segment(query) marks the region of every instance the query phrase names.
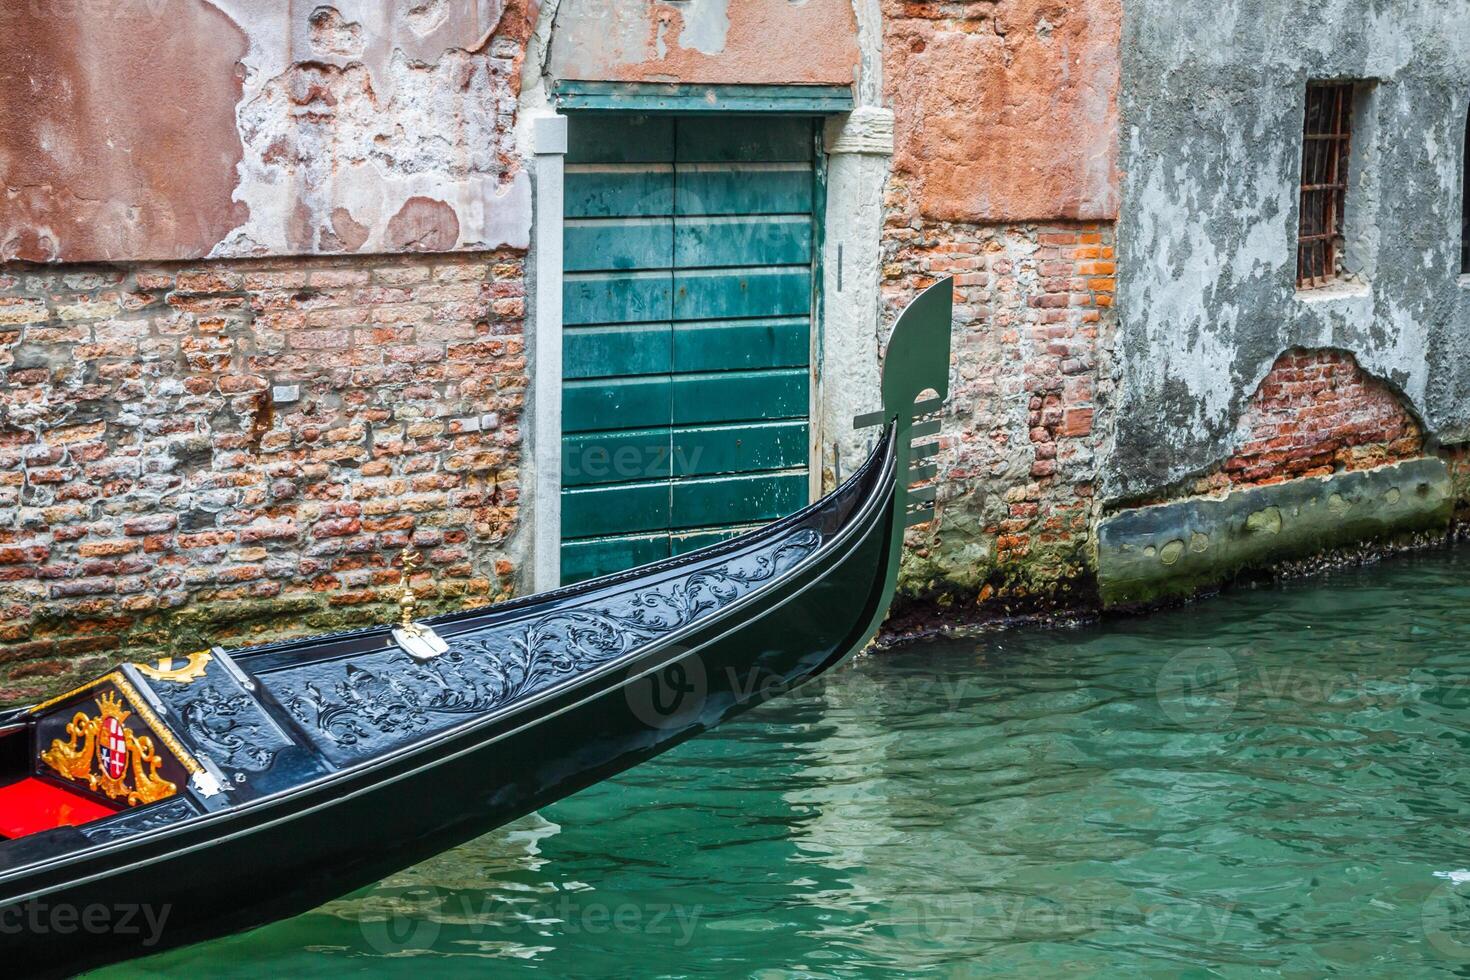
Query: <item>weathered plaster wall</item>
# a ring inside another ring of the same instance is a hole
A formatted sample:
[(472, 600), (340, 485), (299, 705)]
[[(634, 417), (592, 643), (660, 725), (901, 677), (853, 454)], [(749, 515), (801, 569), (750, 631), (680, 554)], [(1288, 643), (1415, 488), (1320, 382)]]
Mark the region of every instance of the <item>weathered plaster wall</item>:
[(964, 4), (884, 0), (885, 90), (896, 115), (895, 172), (910, 176), (924, 215), (948, 221), (998, 221), (1114, 218), (1118, 208), (1117, 138), (1118, 46), (1122, 0), (983, 0)]
[(240, 66), (250, 43), (237, 24), (208, 2), (161, 2), (157, 12), (146, 3), (107, 5), (105, 17), (88, 16), (84, 5), (15, 2), (0, 7), (0, 235), (0, 258), (43, 261), (147, 255), (204, 255), (247, 215), (243, 205), (231, 199), (243, 150), (233, 117), (243, 88)]
[(0, 259), (55, 261), (185, 259), (277, 254), (526, 247), (530, 221), (529, 179), (521, 166), (513, 132), (520, 63), (536, 12), (535, 0), (427, 0), (390, 4), (361, 0), (305, 5), (235, 0), (142, 0), (120, 4), (42, 3), (8, 5), (0, 18), (0, 83), (7, 95), (0, 108), (5, 137), (0, 153)]
[[(1126, 5), (1123, 31), (1122, 166), (1126, 176), (1119, 232), (1119, 384), (1115, 446), (1103, 468), (1102, 491), (1111, 500), (1138, 498), (1216, 465), (1235, 449), (1238, 417), (1278, 357), (1290, 347), (1339, 348), (1402, 394), (1434, 438), (1455, 439), (1470, 433), (1470, 290), (1457, 281), (1463, 140), (1470, 81), (1470, 2), (1434, 0), (1365, 3), (1357, 0), (1135, 0)], [(1300, 298), (1294, 288), (1302, 116), (1308, 79), (1376, 80), (1359, 115), (1347, 219), (1349, 262), (1360, 282)]]
[(726, 84), (853, 84), (859, 58), (853, 0), (562, 0), (556, 14), (555, 34), (550, 53), (550, 72), (563, 79)]

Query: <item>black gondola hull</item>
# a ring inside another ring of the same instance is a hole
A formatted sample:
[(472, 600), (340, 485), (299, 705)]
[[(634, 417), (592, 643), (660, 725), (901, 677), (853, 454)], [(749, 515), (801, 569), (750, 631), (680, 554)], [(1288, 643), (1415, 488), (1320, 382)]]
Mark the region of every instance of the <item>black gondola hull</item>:
[[(856, 486), (846, 487), (848, 517), (814, 559), (727, 609), (576, 683), (564, 685), (498, 716), (415, 743), (373, 764), (267, 799), (94, 849), (85, 860), (47, 867), (12, 882), (0, 878), (1, 937), (7, 963), (25, 974), (60, 974), (227, 934), (299, 913), (398, 871), (628, 768), (825, 671), (865, 641), (868, 625), (883, 610), (893, 531), (894, 457), (891, 439)], [(55, 909), (108, 909), (106, 929), (57, 929)], [(130, 908), (129, 931), (117, 928)]]

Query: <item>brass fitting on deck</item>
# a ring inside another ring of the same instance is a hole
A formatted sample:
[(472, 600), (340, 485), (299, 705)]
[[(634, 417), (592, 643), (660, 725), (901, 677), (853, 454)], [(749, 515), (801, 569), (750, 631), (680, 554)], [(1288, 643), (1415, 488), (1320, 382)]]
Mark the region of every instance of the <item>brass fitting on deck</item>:
[(400, 627), (407, 629), (414, 627), (414, 615), (417, 599), (411, 585), (411, 576), (422, 564), (422, 555), (410, 544), (401, 555), (402, 574), (400, 580), (400, 596), (398, 601), (400, 608)]
[(402, 574), (400, 580), (400, 595), (398, 601), (400, 612), (399, 624), (391, 630), (394, 641), (415, 660), (422, 661), (431, 660), (447, 651), (448, 645), (431, 627), (414, 621), (417, 600), (411, 584), (411, 575), (423, 565), (422, 555), (410, 544), (401, 555)]

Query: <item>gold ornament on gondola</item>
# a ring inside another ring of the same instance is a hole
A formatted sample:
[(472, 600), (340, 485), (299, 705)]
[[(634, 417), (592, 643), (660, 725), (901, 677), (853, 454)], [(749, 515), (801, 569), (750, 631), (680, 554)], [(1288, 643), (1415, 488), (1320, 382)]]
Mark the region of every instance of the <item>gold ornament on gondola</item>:
[(141, 673), (150, 678), (184, 684), (190, 683), (204, 676), (213, 657), (211, 652), (206, 649), (189, 653), (183, 666), (175, 666), (173, 659), (169, 657), (161, 658), (155, 666), (135, 663), (134, 667)]
[(400, 579), (400, 595), (398, 601), (400, 612), (399, 622), (391, 631), (392, 639), (414, 659), (421, 662), (431, 660), (447, 651), (447, 643), (429, 626), (415, 622), (414, 617), (417, 600), (411, 582), (411, 576), (422, 564), (422, 555), (410, 545), (401, 555), (402, 573)]
[(411, 584), (411, 575), (422, 565), (422, 555), (411, 546), (402, 553), (401, 559), (402, 571), (399, 585), (400, 595), (398, 602), (400, 606), (400, 628), (410, 630), (417, 629), (412, 619), (417, 600)]
[(129, 806), (143, 805), (171, 797), (177, 793), (177, 785), (158, 774), (165, 760), (157, 753), (151, 736), (136, 734), (125, 725), (131, 714), (113, 692), (107, 691), (95, 700), (101, 713), (93, 717), (79, 710), (65, 728), (70, 741), (54, 740), (50, 748), (41, 753), (42, 761), (65, 780), (85, 783), (92, 791), (105, 793), (110, 799), (124, 799)]

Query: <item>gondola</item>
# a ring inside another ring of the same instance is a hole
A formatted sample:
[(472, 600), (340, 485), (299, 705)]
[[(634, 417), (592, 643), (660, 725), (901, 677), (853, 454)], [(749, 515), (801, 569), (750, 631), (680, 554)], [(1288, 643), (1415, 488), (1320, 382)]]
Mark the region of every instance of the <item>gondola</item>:
[(912, 489), (933, 477), (934, 443), (915, 447), (914, 440), (933, 433), (947, 386), (951, 289), (947, 279), (925, 291), (904, 312), (889, 343), (882, 381), (883, 410), (857, 422), (883, 426), (868, 461), (830, 496), (765, 528), (677, 558), (482, 609), (417, 621), (410, 589), (398, 624), (227, 652), (219, 647), (152, 664), (125, 663), (60, 698), (0, 713), (0, 959), (10, 976), (56, 975), (220, 936), (309, 910), (628, 768), (831, 668), (873, 637), (892, 597), (904, 528), (932, 516), (933, 487)]

